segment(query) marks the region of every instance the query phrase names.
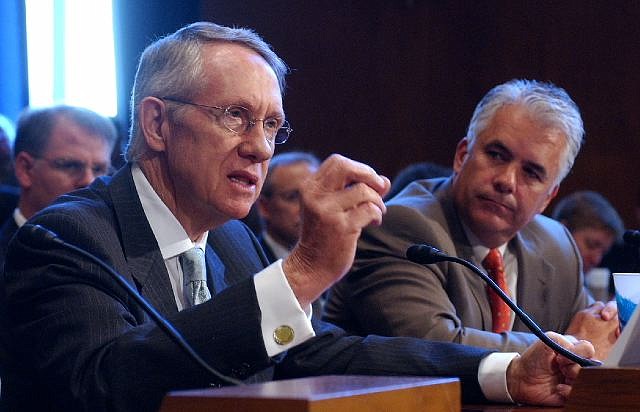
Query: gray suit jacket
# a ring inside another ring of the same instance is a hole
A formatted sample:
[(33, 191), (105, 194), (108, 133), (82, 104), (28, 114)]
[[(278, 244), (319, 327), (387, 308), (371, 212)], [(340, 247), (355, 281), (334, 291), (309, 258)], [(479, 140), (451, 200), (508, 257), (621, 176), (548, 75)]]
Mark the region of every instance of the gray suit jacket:
[[(112, 177), (99, 178), (88, 188), (65, 196), (29, 221), (52, 230), (69, 243), (80, 246), (115, 268), (164, 316), (176, 327), (204, 360), (224, 374), (240, 379), (256, 381), (326, 374), (424, 375), (461, 377), (464, 398), (468, 401), (483, 399), (477, 380), (478, 364), (489, 351), (464, 346), (429, 342), (418, 339), (346, 336), (344, 331), (322, 322), (314, 322), (316, 337), (274, 359), (267, 357), (260, 328), (260, 313), (252, 275), (265, 267), (266, 261), (254, 235), (241, 222), (231, 221), (211, 232), (206, 252), (211, 300), (195, 307), (178, 312), (164, 261), (135, 191), (129, 165)], [(2, 401), (9, 410), (155, 411), (166, 391), (224, 384), (196, 364), (165, 335), (106, 272), (90, 260), (59, 245), (44, 243), (23, 227), (9, 246), (5, 273), (0, 284), (0, 319), (6, 327), (1, 328), (2, 339), (8, 342), (12, 361), (2, 371)]]
[[(509, 351), (522, 351), (536, 339), (517, 317), (512, 332), (500, 334), (492, 333), (491, 312), (483, 280), (468, 269), (458, 264), (446, 262), (425, 266), (408, 261), (405, 254), (408, 247), (416, 243), (428, 243), (448, 254), (469, 260), (478, 265), (452, 203), (450, 191), (451, 179), (447, 178), (417, 181), (388, 203), (388, 211), (381, 226), (367, 228), (360, 239), (355, 263), (351, 272), (333, 288), (325, 310), (325, 319), (357, 334), (373, 333), (388, 336), (411, 336)], [(544, 329), (564, 333), (575, 313), (586, 306), (589, 298), (583, 286), (583, 279), (578, 251), (568, 231), (560, 224), (539, 214), (511, 240), (508, 247), (516, 253), (518, 264), (517, 303)]]

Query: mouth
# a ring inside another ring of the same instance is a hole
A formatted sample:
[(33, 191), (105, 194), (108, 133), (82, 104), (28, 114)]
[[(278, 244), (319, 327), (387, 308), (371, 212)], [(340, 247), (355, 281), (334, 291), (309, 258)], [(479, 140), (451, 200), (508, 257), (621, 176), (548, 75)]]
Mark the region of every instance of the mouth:
[(513, 212), (516, 208), (509, 203), (502, 201), (494, 199), (493, 198), (488, 196), (480, 195), (479, 197), (482, 201), (499, 208), (505, 210)]
[(258, 181), (258, 177), (254, 174), (244, 171), (235, 171), (228, 175), (229, 180), (240, 185), (248, 187), (255, 187)]

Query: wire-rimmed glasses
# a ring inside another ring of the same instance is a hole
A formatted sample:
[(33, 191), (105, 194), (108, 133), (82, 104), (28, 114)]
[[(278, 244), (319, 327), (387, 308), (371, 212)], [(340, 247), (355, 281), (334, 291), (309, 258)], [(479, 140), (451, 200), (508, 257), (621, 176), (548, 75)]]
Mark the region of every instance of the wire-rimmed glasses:
[(236, 134), (242, 134), (247, 132), (255, 125), (259, 122), (262, 122), (265, 135), (268, 141), (277, 144), (284, 144), (293, 130), (287, 121), (279, 117), (261, 119), (253, 117), (253, 113), (248, 109), (239, 105), (230, 105), (225, 107), (204, 105), (173, 97), (162, 97), (159, 99), (181, 104), (189, 105), (206, 109), (210, 109), (217, 110), (222, 112), (222, 125), (230, 131)]

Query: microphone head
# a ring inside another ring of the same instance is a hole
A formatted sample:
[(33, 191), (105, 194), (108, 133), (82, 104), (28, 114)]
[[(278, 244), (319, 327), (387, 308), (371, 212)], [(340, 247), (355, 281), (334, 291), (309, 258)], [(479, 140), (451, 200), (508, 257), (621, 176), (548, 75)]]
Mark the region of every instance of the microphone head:
[(406, 256), (410, 261), (421, 264), (430, 264), (448, 260), (450, 258), (438, 249), (432, 246), (425, 244), (414, 244), (408, 248), (406, 252)]

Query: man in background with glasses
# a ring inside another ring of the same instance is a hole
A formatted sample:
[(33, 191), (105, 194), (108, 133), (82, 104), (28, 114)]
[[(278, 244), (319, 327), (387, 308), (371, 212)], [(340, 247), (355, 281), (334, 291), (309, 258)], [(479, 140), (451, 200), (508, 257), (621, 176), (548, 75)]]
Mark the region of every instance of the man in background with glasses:
[[(128, 163), (110, 178), (99, 178), (85, 190), (63, 197), (31, 220), (108, 262), (171, 323), (216, 372), (187, 356), (105, 271), (84, 256), (59, 246), (43, 247), (44, 238), (32, 227), (23, 227), (11, 243), (0, 293), (4, 294), (0, 314), (8, 326), (0, 332), (9, 342), (14, 364), (10, 364), (2, 400), (12, 410), (109, 410), (156, 411), (166, 391), (224, 385), (241, 380), (250, 382), (325, 374), (434, 375), (460, 376), (466, 401), (484, 399), (478, 380), (481, 362), (498, 359), (487, 351), (455, 345), (436, 344), (416, 339), (347, 336), (333, 325), (309, 321), (309, 305), (350, 268), (362, 227), (380, 223), (386, 210), (382, 198), (391, 183), (368, 166), (337, 155), (330, 156), (301, 189), (303, 225), (299, 242), (286, 258), (269, 265), (253, 233), (237, 219), (245, 217), (260, 193), (276, 143), (284, 143), (291, 131), (285, 120), (282, 98), (287, 67), (261, 38), (250, 30), (228, 28), (209, 23), (195, 23), (151, 44), (142, 54), (132, 94), (132, 127), (126, 155)], [(532, 350), (503, 364), (498, 386), (521, 402), (561, 404), (579, 368), (537, 344)], [(590, 343), (564, 344), (586, 356), (594, 354)]]
[(26, 109), (21, 115), (18, 121), (13, 153), (16, 178), (20, 187), (20, 195), (17, 207), (0, 229), (0, 268), (3, 267), (8, 243), (17, 229), (36, 213), (47, 206), (60, 195), (89, 185), (96, 177), (106, 174), (111, 166), (111, 154), (117, 139), (116, 130), (111, 120), (85, 108), (61, 105), (37, 109)]
[[(267, 175), (261, 192), (256, 205), (263, 228), (258, 235), (258, 239), (269, 261), (273, 262), (286, 258), (299, 240), (302, 227), (301, 198), (301, 192), (306, 182), (318, 169), (320, 162), (316, 156), (310, 153), (295, 151), (275, 155), (270, 161)], [(313, 317), (321, 318), (324, 298), (324, 294), (312, 303)]]

